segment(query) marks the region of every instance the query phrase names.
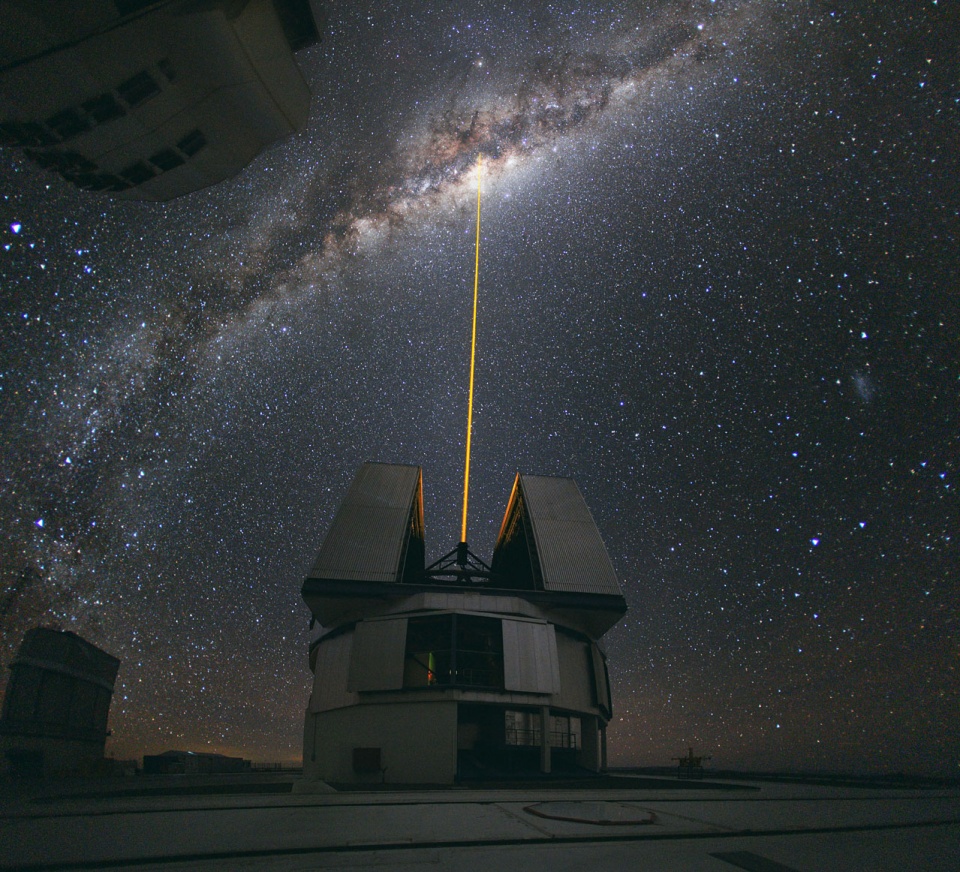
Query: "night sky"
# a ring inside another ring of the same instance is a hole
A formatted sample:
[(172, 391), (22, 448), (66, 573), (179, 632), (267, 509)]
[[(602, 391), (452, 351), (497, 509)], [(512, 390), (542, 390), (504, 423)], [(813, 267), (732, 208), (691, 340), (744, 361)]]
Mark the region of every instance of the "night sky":
[(182, 747), (283, 762), (298, 758), (309, 685), (309, 616), (298, 591), (353, 475), (366, 459), (423, 465), (428, 561), (458, 542), (467, 395), (477, 156), (484, 155), (483, 218), (469, 544), (488, 560), (516, 472), (574, 477), (596, 518), (630, 608), (606, 639), (616, 711), (609, 730), (610, 764), (665, 764), (692, 745), (717, 767), (824, 768), (957, 774), (960, 760), (960, 652), (958, 575), (960, 424), (960, 20), (951, 1), (528, 3), (333, 3), (325, 42), (297, 55), (315, 95), (308, 130), (264, 153), (236, 178), (168, 204), (123, 203), (79, 191), (8, 150), (0, 153), (0, 433), (3, 584), (10, 590), (27, 564), (40, 575), (19, 585), (2, 629), (5, 666), (26, 629), (39, 623), (73, 630), (122, 659), (106, 751), (120, 758)]

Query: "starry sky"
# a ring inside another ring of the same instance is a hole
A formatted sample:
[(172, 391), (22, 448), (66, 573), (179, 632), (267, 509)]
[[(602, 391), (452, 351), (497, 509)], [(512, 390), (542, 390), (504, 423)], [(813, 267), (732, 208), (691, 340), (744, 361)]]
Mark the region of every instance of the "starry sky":
[(236, 178), (167, 204), (126, 203), (79, 191), (8, 150), (0, 153), (0, 430), (4, 665), (29, 626), (70, 628), (122, 659), (106, 751), (122, 759), (174, 748), (217, 751), (269, 762), (297, 760), (309, 685), (309, 616), (298, 591), (352, 477), (366, 459), (423, 465), (428, 561), (458, 542), (467, 392), (477, 156), (483, 155), (483, 215), (469, 544), (488, 560), (516, 471), (576, 478), (606, 542), (630, 609), (606, 639), (616, 711), (608, 733), (611, 764), (664, 764), (691, 745), (718, 766), (957, 774), (960, 761), (958, 592), (960, 332), (960, 24), (952, 2), (699, 0), (627, 2), (368, 2), (332, 3), (326, 41), (297, 55), (315, 95), (307, 130), (264, 153)]

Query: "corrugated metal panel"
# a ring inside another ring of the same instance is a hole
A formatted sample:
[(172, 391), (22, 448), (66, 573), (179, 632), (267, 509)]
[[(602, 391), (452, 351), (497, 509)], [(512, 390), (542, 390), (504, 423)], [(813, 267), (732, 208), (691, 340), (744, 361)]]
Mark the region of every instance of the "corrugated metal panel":
[(407, 625), (407, 618), (361, 622), (355, 627), (347, 688), (348, 691), (372, 691), (402, 689)]
[(339, 580), (398, 582), (402, 573), (404, 556), (410, 534), (410, 518), (413, 511), (418, 529), (423, 530), (420, 468), (415, 466), (367, 463), (361, 467), (335, 517), (312, 570), (310, 577)]
[(555, 630), (551, 624), (504, 619), (502, 622), (505, 690), (549, 694), (560, 692), (560, 677)]
[(350, 705), (356, 702), (355, 695), (347, 691), (347, 678), (350, 665), (353, 635), (349, 633), (341, 633), (328, 640), (321, 640), (317, 654), (316, 675), (309, 708), (313, 712), (325, 711)]
[(575, 639), (562, 632), (556, 634), (561, 678), (561, 691), (559, 699), (553, 703), (559, 707), (581, 711), (588, 711), (596, 705), (591, 692), (593, 667), (589, 644), (579, 639)]
[(614, 570), (593, 518), (574, 480), (566, 478), (520, 475), (519, 479), (523, 500), (533, 532), (545, 590), (622, 595)]
[(591, 651), (597, 694), (597, 699), (598, 705), (608, 713), (611, 713), (611, 706), (608, 677), (605, 659), (596, 645), (592, 643)]

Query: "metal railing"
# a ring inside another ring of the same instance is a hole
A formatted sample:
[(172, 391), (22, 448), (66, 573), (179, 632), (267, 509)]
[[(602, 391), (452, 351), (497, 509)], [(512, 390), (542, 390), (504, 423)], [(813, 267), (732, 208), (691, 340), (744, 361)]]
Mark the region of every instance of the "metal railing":
[(408, 656), (424, 673), (425, 681), (424, 686), (465, 687), (496, 689), (503, 689), (503, 663), (502, 656), (496, 652), (459, 649), (441, 649), (430, 652), (432, 659), (425, 663), (422, 655)]
[[(542, 733), (541, 729), (524, 729), (507, 727), (505, 731), (505, 744), (511, 746), (540, 746)], [(579, 735), (575, 733), (555, 730), (548, 732), (548, 743), (550, 747), (576, 750), (580, 749)]]

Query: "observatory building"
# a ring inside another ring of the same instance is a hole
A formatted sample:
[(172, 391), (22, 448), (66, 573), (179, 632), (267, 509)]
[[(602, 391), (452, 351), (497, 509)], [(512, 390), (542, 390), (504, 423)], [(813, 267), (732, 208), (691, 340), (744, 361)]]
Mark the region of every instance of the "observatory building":
[(56, 172), (79, 188), (128, 199), (163, 201), (206, 187), (236, 174), (271, 143), (302, 129), (306, 125), (311, 95), (293, 53), (319, 41), (324, 19), (323, 0), (87, 0), (65, 4), (62, 0), (0, 0), (0, 145), (19, 148), (36, 164)]
[(120, 661), (73, 633), (44, 628), (36, 628), (27, 632), (12, 664), (0, 721), (0, 746), (3, 750), (2, 769), (15, 776), (31, 776), (89, 773), (104, 756), (109, 708)]
[(367, 463), (360, 469), (336, 515), (301, 594), (325, 632), (310, 646), (310, 665), (315, 677), (304, 723), (304, 778), (332, 782), (444, 783), (465, 778), (533, 771), (599, 770), (605, 766), (605, 728), (611, 716), (610, 688), (601, 637), (626, 611), (625, 601), (600, 535), (574, 480), (517, 474), (490, 565), (478, 560), (464, 544), (430, 567), (425, 566), (421, 468), (414, 466)]

